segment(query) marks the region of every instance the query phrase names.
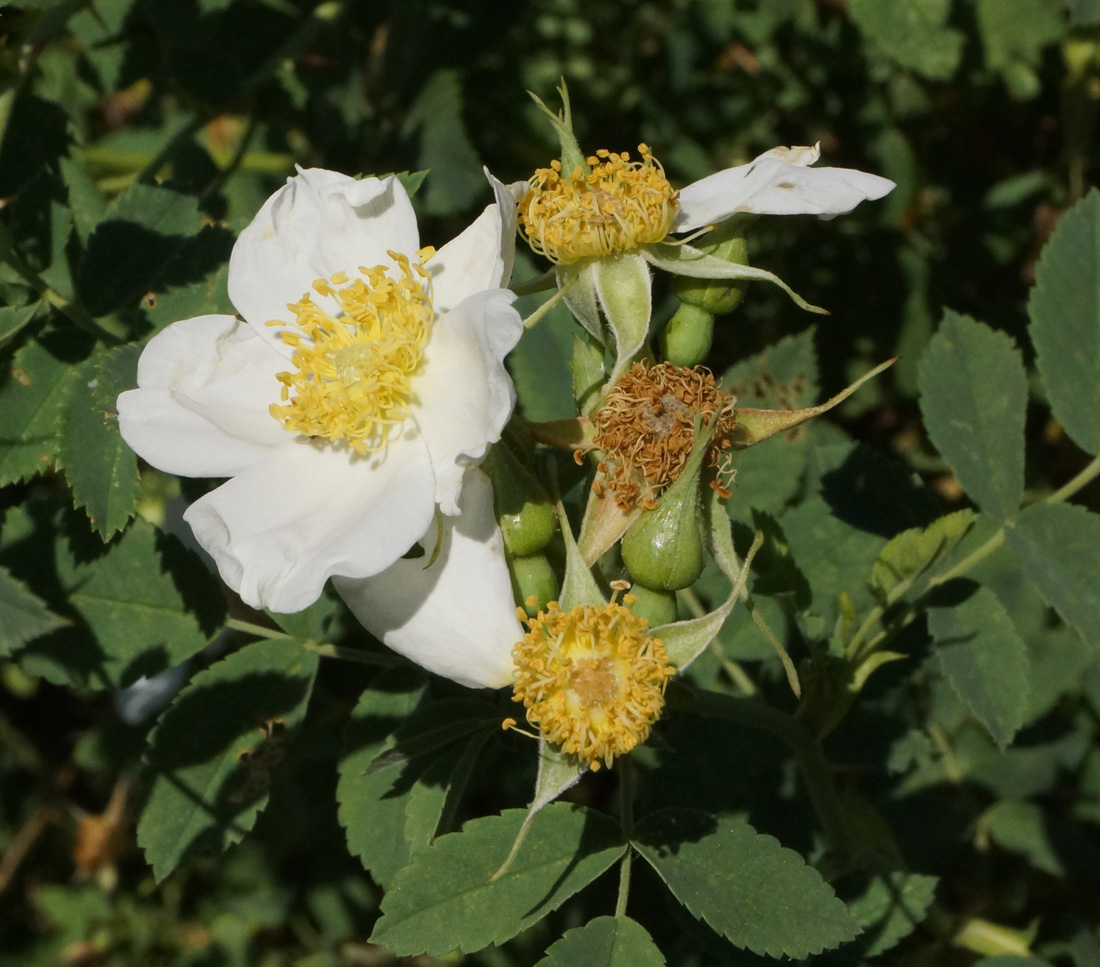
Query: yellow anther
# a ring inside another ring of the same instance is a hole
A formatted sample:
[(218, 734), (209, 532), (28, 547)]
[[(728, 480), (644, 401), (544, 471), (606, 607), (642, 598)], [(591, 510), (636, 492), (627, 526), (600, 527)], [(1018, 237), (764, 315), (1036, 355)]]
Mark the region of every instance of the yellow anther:
[(291, 360), (297, 371), (277, 373), (283, 403), (270, 406), (271, 415), (289, 431), (347, 446), (362, 455), (385, 448), (391, 428), (408, 417), (413, 394), (412, 381), (420, 367), (433, 320), (430, 280), (420, 264), (412, 265), (406, 256), (391, 252), (401, 277), (393, 280), (385, 266), (358, 269), (363, 278), (352, 280), (342, 271), (312, 284), (319, 296), (336, 301), (339, 310), (333, 316), (307, 294), (297, 303), (287, 306), (296, 318), (297, 329), (281, 331), (280, 337), (294, 350)]
[(646, 623), (617, 602), (599, 607), (575, 607), (566, 613), (553, 601), (536, 618), (523, 618), (529, 631), (513, 652), (516, 667), (513, 699), (526, 707), (528, 719), (548, 741), (587, 761), (593, 770), (612, 765), (613, 757), (624, 754), (646, 740), (663, 709), (665, 685), (676, 671), (669, 663), (662, 642), (647, 633)]
[(587, 257), (599, 257), (630, 250), (662, 239), (668, 234), (677, 210), (677, 193), (665, 178), (663, 169), (645, 144), (638, 146), (643, 160), (632, 163), (627, 152), (618, 154), (602, 149), (586, 160), (592, 171), (586, 175), (579, 166), (569, 177), (563, 175), (560, 161), (553, 161), (549, 168), (538, 169), (530, 180), (530, 187), (518, 206), (518, 222), (532, 248), (555, 263), (569, 264)]

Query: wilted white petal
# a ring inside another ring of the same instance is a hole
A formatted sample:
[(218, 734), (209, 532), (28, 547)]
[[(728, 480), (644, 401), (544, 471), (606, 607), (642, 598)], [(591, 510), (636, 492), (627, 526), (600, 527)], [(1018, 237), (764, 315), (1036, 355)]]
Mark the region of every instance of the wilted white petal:
[(292, 438), (268, 412), (269, 405), (279, 400), (279, 387), (275, 374), (287, 361), (234, 316), (209, 315), (176, 322), (153, 337), (139, 359), (138, 389), (122, 393), (118, 400), (119, 426), (124, 440), (142, 458), (164, 472), (203, 477), (233, 476), (265, 457), (274, 448), (292, 443)]
[(462, 515), (442, 520), (442, 550), (431, 565), (439, 531), (434, 523), (420, 541), (426, 553), (421, 558), (400, 560), (379, 575), (363, 580), (334, 579), (334, 586), (363, 626), (387, 645), (428, 670), (470, 687), (501, 687), (512, 682), (512, 648), (524, 635), (516, 614), (502, 540), (493, 509), (491, 484), (479, 470), (470, 470), (462, 491)]
[(392, 441), (383, 454), (357, 458), (349, 450), (292, 438), (293, 445), (277, 449), (192, 505), (184, 515), (200, 544), (214, 557), (223, 578), (251, 606), (286, 613), (301, 610), (317, 599), (327, 578), (336, 574), (360, 578), (378, 573), (407, 551), (421, 536), (434, 516), (434, 481), (426, 448), (414, 432)]
[(425, 354), (423, 369), (416, 383), (418, 403), (413, 415), (420, 428), (430, 454), (436, 480), (436, 500), (444, 514), (456, 514), (465, 468), (483, 457), (489, 444), (497, 440), (515, 405), (515, 389), (502, 361), (522, 335), (522, 323), (511, 305), (515, 295), (505, 290), (496, 289), (475, 294), (436, 321)]
[(853, 169), (806, 166), (815, 149), (799, 148), (795, 149), (774, 149), (747, 164), (717, 172), (681, 189), (678, 209), (672, 231), (683, 232), (719, 222), (736, 213), (769, 214), (809, 214), (832, 216), (849, 212), (862, 201), (881, 198), (895, 187), (894, 183), (882, 177)]
[(304, 169), (268, 200), (250, 225), (240, 235), (230, 258), (228, 292), (235, 307), (260, 335), (287, 356), (290, 352), (277, 335), (286, 326), (266, 326), (270, 320), (294, 321), (287, 307), (312, 291), (313, 281), (344, 271), (354, 277), (359, 266), (392, 265), (388, 250), (411, 255), (419, 248), (418, 228), (409, 198), (396, 178), (358, 180), (324, 169)]

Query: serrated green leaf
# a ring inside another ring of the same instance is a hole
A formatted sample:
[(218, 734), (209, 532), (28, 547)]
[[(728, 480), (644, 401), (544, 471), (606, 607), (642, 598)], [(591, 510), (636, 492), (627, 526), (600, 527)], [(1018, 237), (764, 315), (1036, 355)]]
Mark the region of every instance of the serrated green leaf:
[(1026, 801), (1006, 799), (994, 804), (981, 816), (980, 825), (994, 842), (1003, 848), (1023, 856), (1035, 867), (1056, 877), (1065, 877), (1066, 871), (1052, 844), (1043, 811), (1038, 805)]
[(1079, 633), (1085, 642), (1095, 648), (1100, 648), (1100, 562), (1100, 517), (1076, 505), (1062, 504), (1050, 505), (1038, 504), (1023, 510), (1016, 525), (1007, 530), (1008, 541), (1019, 559), (1025, 573), (1060, 616)]
[(479, 731), (487, 736), (486, 723), (496, 726), (499, 716), (485, 703), (465, 699), (445, 700), (416, 709), (424, 688), (423, 675), (402, 669), (387, 673), (362, 695), (345, 733), (337, 794), (340, 821), (347, 831), (348, 845), (380, 885), (388, 888), (395, 874), (433, 840), (448, 800), (452, 777), (464, 782), (465, 776), (453, 776), (464, 756), (464, 739)]
[(965, 704), (989, 731), (995, 742), (1003, 749), (1023, 723), (1027, 710), (1029, 664), (1026, 649), (1005, 609), (992, 591), (979, 587), (961, 601), (951, 599), (953, 582), (942, 589), (945, 602), (928, 608), (928, 626), (935, 643), (942, 671)]
[(88, 239), (87, 250), (79, 272), (78, 287), (83, 302), (95, 317), (129, 305), (136, 305), (142, 294), (151, 288), (158, 277), (180, 252), (186, 238), (200, 232), (201, 216), (195, 198), (161, 187), (135, 183), (121, 195)]
[(137, 837), (158, 881), (168, 875), (183, 859), (203, 850), (220, 851), (241, 839), (250, 830), (267, 802), (269, 786), (285, 753), (287, 743), (304, 716), (318, 664), (317, 655), (291, 640), (264, 640), (250, 644), (199, 674), (164, 713), (152, 734), (149, 754), (149, 796), (137, 828)]
[(595, 919), (583, 926), (568, 930), (562, 938), (547, 949), (545, 956), (535, 967), (665, 967), (666, 960), (645, 929), (635, 921), (627, 917), (604, 916)]
[(106, 217), (108, 207), (105, 198), (83, 165), (66, 157), (59, 160), (62, 178), (68, 191), (69, 208), (77, 235), (81, 242), (86, 245), (89, 238), (98, 223)]
[(10, 369), (0, 387), (0, 411), (4, 413), (3, 426), (0, 430), (0, 486), (27, 479), (46, 470), (57, 461), (59, 445), (57, 434), (61, 424), (64, 402), (72, 377), (71, 360), (57, 357), (40, 341), (32, 341), (18, 350), (11, 361)]
[(106, 548), (90, 546), (75, 552), (63, 534), (56, 541), (57, 577), (75, 616), (82, 618), (81, 626), (40, 639), (22, 653), (22, 665), (29, 672), (84, 687), (119, 688), (181, 662), (205, 646), (224, 624), (224, 597), (217, 582), (199, 559), (176, 539), (140, 519)]
[(876, 876), (864, 894), (847, 906), (864, 931), (858, 942), (861, 954), (866, 957), (873, 957), (893, 948), (902, 939), (910, 934), (924, 919), (934, 899), (936, 887), (939, 881), (937, 877), (898, 871), (889, 874)]
[(1001, 71), (1016, 61), (1035, 66), (1039, 64), (1042, 48), (1061, 39), (1066, 31), (1058, 0), (977, 0), (976, 7), (977, 20), (988, 68)]
[(1020, 353), (1008, 336), (968, 317), (949, 311), (921, 361), (918, 377), (921, 410), (931, 440), (953, 468), (962, 487), (982, 509), (1000, 521), (1014, 519), (1022, 499), (1024, 479), (1024, 424), (1027, 400), (1026, 377)]
[(727, 816), (716, 817), (698, 810), (672, 809), (649, 815), (637, 824), (633, 842), (638, 851), (651, 864), (679, 900), (696, 917), (704, 920), (736, 946), (773, 957), (785, 955), (798, 960), (853, 939), (861, 930), (828, 884), (796, 853), (781, 846), (774, 838), (757, 833), (746, 821)]
[(1054, 415), (1075, 443), (1089, 453), (1100, 454), (1100, 292), (1095, 281), (1100, 277), (1100, 192), (1094, 189), (1060, 218), (1053, 234), (1044, 247), (1036, 267), (1036, 283), (1029, 296), (1030, 335), (1036, 350), (1036, 362)]
[(50, 611), (47, 605), (4, 568), (0, 566), (0, 655), (7, 656), (34, 639), (66, 625), (67, 621)]
[(874, 588), (882, 595), (888, 595), (900, 582), (919, 576), (956, 545), (969, 530), (972, 525), (975, 515), (969, 510), (962, 510), (941, 518), (925, 528), (915, 528), (904, 531), (889, 542), (873, 567), (871, 581)]
[(404, 668), (385, 672), (362, 694), (344, 730), (336, 798), (339, 805), (339, 821), (346, 831), (349, 850), (358, 857), (379, 884), (386, 886), (399, 868), (405, 864), (408, 854), (404, 835), (406, 803), (399, 797), (385, 798), (385, 792), (392, 790), (394, 776), (387, 774), (368, 774), (369, 766), (379, 754), (393, 746), (395, 729), (420, 703), (426, 687), (426, 678), (418, 669)]
[(288, 634), (302, 641), (320, 643), (330, 640), (329, 636), (332, 632), (332, 624), (340, 610), (340, 601), (330, 594), (323, 594), (318, 600), (303, 610), (291, 613), (266, 612), (276, 625)]
[(739, 405), (767, 409), (794, 409), (811, 406), (817, 401), (819, 393), (817, 356), (814, 343), (816, 327), (812, 326), (800, 333), (785, 337), (753, 356), (737, 362), (724, 373), (721, 382), (723, 389), (735, 395)]
[(136, 455), (122, 439), (118, 426), (116, 403), (119, 393), (135, 385), (138, 357), (143, 349), (139, 343), (132, 344), (95, 355), (82, 364), (72, 378), (72, 386), (66, 400), (65, 417), (60, 430), (59, 452), (76, 506), (84, 508), (94, 529), (105, 541), (122, 529), (135, 513), (140, 489)]
[(616, 825), (605, 816), (579, 806), (555, 802), (538, 813), (509, 870), (494, 882), (490, 878), (505, 860), (524, 821), (526, 810), (507, 810), (503, 814), (469, 821), (460, 832), (441, 837), (399, 873), (382, 903), (383, 916), (370, 939), (400, 955), (426, 952), (434, 957), (456, 948), (469, 952), (506, 941), (542, 918), (612, 865), (626, 850)]
[(959, 63), (965, 38), (961, 32), (946, 26), (950, 8), (950, 0), (908, 0), (904, 4), (891, 0), (849, 0), (848, 11), (865, 36), (894, 62), (932, 79), (945, 80), (951, 77)]
[(66, 299), (71, 298), (73, 292), (72, 279), (66, 248), (73, 229), (73, 220), (66, 204), (65, 192), (57, 176), (47, 169), (42, 169), (21, 189), (9, 206), (10, 212), (10, 230), (15, 248), (25, 265), (44, 280), (47, 285)]
[(468, 136), (462, 116), (462, 79), (456, 71), (444, 67), (432, 73), (422, 87), (416, 101), (406, 116), (406, 131), (419, 129), (420, 149), (416, 165), (430, 171), (422, 197), (423, 210), (430, 215), (446, 215), (465, 210), (484, 185), (480, 159)]

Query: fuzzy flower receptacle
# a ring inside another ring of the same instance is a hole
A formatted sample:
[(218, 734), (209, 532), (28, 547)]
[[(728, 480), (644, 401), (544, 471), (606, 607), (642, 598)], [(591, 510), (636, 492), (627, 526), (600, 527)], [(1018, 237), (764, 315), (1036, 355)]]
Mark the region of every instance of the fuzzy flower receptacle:
[[(523, 331), (506, 285), (513, 256), (514, 210), (507, 190), (494, 183), (498, 201), (439, 251), (422, 248), (410, 198), (396, 177), (355, 179), (328, 170), (303, 169), (269, 199), (238, 239), (230, 259), (227, 291), (240, 316), (206, 315), (174, 323), (152, 337), (139, 360), (138, 387), (117, 400), (122, 437), (148, 463), (171, 474), (229, 479), (190, 506), (183, 516), (223, 577), (247, 604), (280, 612), (296, 612), (315, 601), (330, 576), (368, 630), (429, 669), (470, 685), (498, 687), (510, 681), (510, 649), (521, 633), (514, 618), (464, 631), (459, 617), (450, 636), (437, 636), (424, 622), (493, 591), (510, 605), (509, 580), (487, 480), (475, 467), (512, 413), (516, 394), (502, 362)], [(408, 564), (397, 595), (384, 572)], [(419, 560), (402, 560), (418, 542), (426, 554)]]

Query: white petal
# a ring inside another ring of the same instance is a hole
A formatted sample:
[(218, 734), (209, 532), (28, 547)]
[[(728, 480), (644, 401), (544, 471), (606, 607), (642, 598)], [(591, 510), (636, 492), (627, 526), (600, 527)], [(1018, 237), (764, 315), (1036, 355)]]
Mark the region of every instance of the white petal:
[(200, 544), (214, 557), (223, 579), (251, 606), (282, 612), (299, 611), (317, 599), (328, 576), (371, 577), (392, 564), (421, 537), (434, 515), (434, 482), (426, 450), (412, 426), (403, 438), (393, 439), (385, 452), (371, 457), (355, 457), (347, 451), (297, 438), (294, 446), (281, 448), (194, 503), (184, 515)]
[(456, 514), (464, 469), (482, 458), (491, 442), (496, 442), (515, 405), (515, 389), (502, 361), (522, 334), (522, 320), (510, 304), (516, 296), (507, 290), (496, 289), (478, 293), (459, 304), (455, 309), (436, 320), (425, 353), (423, 370), (413, 386), (418, 401), (413, 413), (429, 450), (436, 481), (436, 500), (444, 514)]
[(390, 647), (425, 668), (468, 687), (501, 687), (512, 682), (512, 648), (524, 635), (517, 617), (500, 532), (495, 519), (490, 482), (480, 471), (471, 470), (462, 492), (462, 515), (443, 521), (443, 547), (437, 560), (428, 567), (438, 537), (434, 523), (423, 538), (424, 558), (400, 560), (378, 576), (359, 581), (335, 578), (334, 585), (363, 626)]
[(704, 178), (682, 189), (673, 231), (682, 232), (718, 222), (736, 213), (775, 214), (812, 214), (828, 216), (849, 212), (862, 201), (881, 198), (894, 187), (894, 183), (882, 177), (853, 169), (806, 167), (810, 160), (816, 160), (816, 148), (778, 148), (766, 153), (748, 164), (724, 170)]
[(284, 326), (266, 326), (272, 320), (293, 321), (287, 305), (299, 301), (316, 280), (343, 271), (354, 277), (359, 266), (392, 265), (387, 250), (412, 255), (420, 246), (415, 216), (406, 193), (396, 178), (358, 180), (323, 169), (306, 169), (289, 179), (287, 185), (271, 196), (236, 242), (230, 257), (228, 291), (234, 306), (259, 334), (286, 356), (290, 351), (276, 335)]
[(516, 208), (510, 189), (486, 171), (497, 202), (486, 207), (482, 214), (464, 231), (439, 249), (427, 265), (433, 279), (433, 302), (437, 313), (448, 312), (464, 299), (477, 292), (506, 285), (510, 278), (514, 257), (516, 230)]
[(132, 449), (158, 469), (187, 476), (231, 476), (265, 458), (273, 449), (293, 442), (293, 438), (269, 413), (269, 405), (279, 400), (280, 385), (274, 376), (287, 362), (236, 317), (211, 315), (176, 322), (154, 336), (142, 353), (138, 366), (138, 389), (121, 394), (117, 403), (121, 435)]

